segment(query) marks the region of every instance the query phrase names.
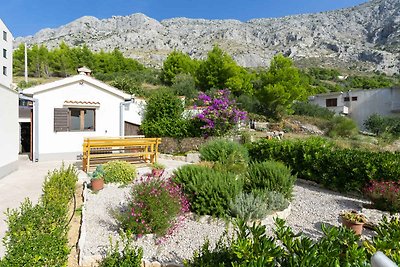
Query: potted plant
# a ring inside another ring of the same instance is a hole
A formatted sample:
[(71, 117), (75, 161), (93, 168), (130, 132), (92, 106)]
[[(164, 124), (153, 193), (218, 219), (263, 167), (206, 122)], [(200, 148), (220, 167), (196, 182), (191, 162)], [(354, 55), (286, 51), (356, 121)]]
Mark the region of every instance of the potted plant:
[(341, 213), (340, 216), (342, 220), (343, 225), (348, 228), (353, 230), (357, 236), (362, 234), (363, 227), (366, 222), (367, 224), (367, 218), (362, 214), (357, 212), (357, 211), (352, 210), (350, 211), (346, 211)]
[(152, 171), (152, 175), (155, 177), (161, 177), (164, 172), (165, 168), (165, 165), (162, 164), (157, 162), (155, 162), (151, 165)]
[(104, 188), (104, 170), (102, 165), (98, 165), (96, 168), (96, 170), (90, 175), (91, 179), (91, 189), (94, 191), (98, 191)]

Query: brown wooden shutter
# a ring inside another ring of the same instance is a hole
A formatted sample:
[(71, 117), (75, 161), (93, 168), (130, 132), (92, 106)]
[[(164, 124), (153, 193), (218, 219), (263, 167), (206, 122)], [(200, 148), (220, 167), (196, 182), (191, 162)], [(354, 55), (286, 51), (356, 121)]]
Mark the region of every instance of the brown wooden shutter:
[(54, 108), (54, 131), (57, 132), (62, 132), (69, 131), (69, 109), (67, 108)]

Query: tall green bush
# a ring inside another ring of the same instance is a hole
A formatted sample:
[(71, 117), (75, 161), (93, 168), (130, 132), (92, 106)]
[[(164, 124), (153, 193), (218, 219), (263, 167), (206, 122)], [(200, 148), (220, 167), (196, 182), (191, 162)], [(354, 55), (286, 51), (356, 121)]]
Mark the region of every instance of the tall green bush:
[(284, 195), (287, 199), (291, 199), (296, 176), (292, 175), (290, 169), (283, 164), (279, 162), (273, 161), (266, 161), (262, 162), (257, 162), (250, 165), (247, 172), (246, 177), (244, 188), (249, 192), (250, 192), (256, 189), (260, 189), (268, 191), (275, 191), (280, 193)]
[(274, 140), (262, 140), (248, 145), (250, 158), (254, 161), (274, 160), (281, 161), (291, 168), (298, 177), (304, 179), (311, 180), (324, 185), (329, 188), (341, 191), (362, 191), (363, 187), (371, 180), (389, 180), (398, 181), (400, 176), (400, 152), (375, 152), (353, 149), (343, 149), (335, 148), (331, 143), (319, 138), (310, 138), (305, 140), (288, 140), (284, 141)]
[(220, 217), (228, 216), (229, 211), (229, 202), (232, 200), (242, 191), (243, 183), (242, 179), (234, 174), (229, 172), (221, 172), (203, 166), (193, 165), (186, 165), (175, 171), (173, 181), (181, 185), (185, 194), (189, 199), (191, 206), (191, 208), (195, 213), (203, 215), (214, 215)]
[(8, 210), (7, 215), (8, 229), (3, 240), (6, 251), (4, 258), (0, 261), (0, 266), (66, 266), (67, 260), (70, 250), (67, 237), (68, 229), (68, 220), (67, 216), (69, 203), (73, 197), (77, 180), (77, 176), (76, 169), (70, 165), (66, 170), (63, 166), (60, 170), (56, 170), (49, 172), (43, 185), (43, 195), (36, 206), (27, 198), (18, 209)]
[(225, 163), (233, 154), (237, 161), (245, 162), (248, 162), (249, 158), (247, 149), (242, 145), (236, 142), (223, 139), (217, 139), (208, 142), (201, 146), (199, 150), (201, 160), (208, 161)]

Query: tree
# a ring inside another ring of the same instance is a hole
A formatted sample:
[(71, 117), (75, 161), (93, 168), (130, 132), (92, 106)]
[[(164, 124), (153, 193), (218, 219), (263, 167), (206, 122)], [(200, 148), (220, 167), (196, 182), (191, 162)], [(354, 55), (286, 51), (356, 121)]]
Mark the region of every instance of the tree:
[(251, 78), (246, 70), (239, 66), (237, 64), (231, 57), (216, 45), (210, 51), (206, 60), (200, 63), (197, 73), (198, 84), (202, 90), (208, 90), (214, 88), (230, 88), (235, 95), (239, 95), (243, 93), (251, 93), (252, 89)]
[(162, 71), (161, 78), (164, 83), (168, 85), (172, 85), (177, 74), (187, 74), (194, 75), (197, 67), (197, 62), (191, 59), (187, 54), (178, 51), (174, 51), (169, 54), (166, 60), (164, 61)]
[(280, 54), (274, 57), (268, 70), (268, 71), (261, 76), (263, 87), (256, 94), (261, 104), (261, 113), (268, 116), (278, 119), (285, 114), (293, 112), (291, 108), (294, 100), (304, 100), (308, 94), (308, 90), (310, 90), (310, 86), (300, 77), (299, 71), (293, 64), (292, 60)]
[(143, 133), (148, 137), (183, 137), (187, 135), (187, 129), (188, 123), (184, 120), (182, 115), (184, 108), (182, 101), (178, 97), (167, 91), (162, 90), (155, 93), (148, 99), (144, 118), (140, 128)]

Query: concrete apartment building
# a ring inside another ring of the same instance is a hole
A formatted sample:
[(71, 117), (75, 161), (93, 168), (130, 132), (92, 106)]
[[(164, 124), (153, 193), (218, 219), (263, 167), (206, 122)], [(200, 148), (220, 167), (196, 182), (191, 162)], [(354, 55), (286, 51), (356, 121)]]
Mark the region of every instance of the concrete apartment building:
[(18, 113), (18, 93), (12, 89), (12, 72), (13, 36), (1, 19), (0, 20), (0, 149), (0, 178), (8, 174), (17, 169), (17, 165), (19, 148), (19, 136)]
[(345, 92), (335, 92), (316, 95), (309, 98), (310, 103), (313, 103), (322, 107), (325, 107), (333, 111), (338, 114), (346, 115), (355, 120), (360, 129), (364, 129), (363, 122), (373, 114), (378, 114), (382, 116), (391, 116), (400, 117), (400, 88), (382, 88), (376, 89), (356, 90)]

